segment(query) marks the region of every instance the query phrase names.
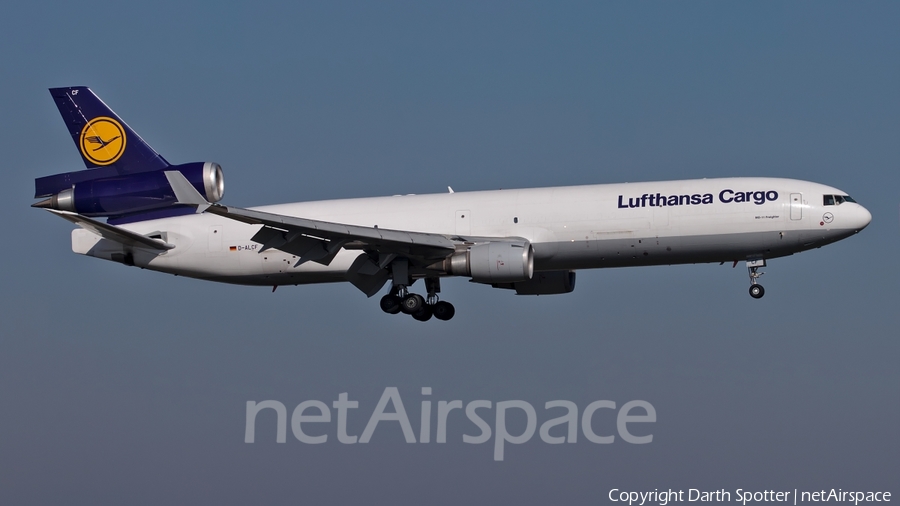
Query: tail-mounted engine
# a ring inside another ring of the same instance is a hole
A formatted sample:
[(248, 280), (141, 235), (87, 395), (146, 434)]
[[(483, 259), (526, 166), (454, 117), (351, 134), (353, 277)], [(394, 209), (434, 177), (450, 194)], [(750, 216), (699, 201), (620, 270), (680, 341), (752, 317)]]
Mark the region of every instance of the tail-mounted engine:
[(505, 283), (525, 281), (531, 279), (534, 270), (533, 249), (529, 241), (493, 241), (470, 246), (463, 252), (458, 252), (444, 260), (441, 266), (444, 271), (452, 275), (471, 277), (473, 281), (481, 283)]
[[(159, 209), (172, 206), (177, 203), (177, 199), (165, 175), (164, 170), (177, 170), (210, 202), (217, 202), (222, 199), (224, 192), (224, 184), (222, 168), (219, 164), (210, 162), (195, 162), (186, 164), (171, 166), (163, 170), (106, 177), (77, 182), (33, 206), (73, 212), (86, 216), (97, 217), (117, 216)], [(42, 181), (38, 180), (36, 185), (40, 187)], [(44, 179), (56, 178), (55, 175)]]

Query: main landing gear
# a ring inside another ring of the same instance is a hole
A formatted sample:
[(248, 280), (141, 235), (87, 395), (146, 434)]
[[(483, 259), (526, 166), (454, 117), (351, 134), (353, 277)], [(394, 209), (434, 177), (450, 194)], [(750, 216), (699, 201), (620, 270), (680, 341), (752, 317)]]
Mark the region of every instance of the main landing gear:
[(758, 279), (765, 273), (758, 272), (758, 268), (767, 266), (766, 265), (765, 259), (759, 260), (747, 260), (747, 266), (751, 284), (749, 291), (752, 298), (759, 299), (765, 295), (765, 290), (762, 285), (758, 284)]
[(433, 317), (443, 321), (450, 320), (455, 314), (455, 307), (447, 301), (440, 301), (437, 294), (440, 290), (439, 278), (426, 278), (425, 283), (428, 294), (426, 298), (416, 293), (409, 293), (407, 287), (402, 285), (394, 285), (390, 293), (381, 298), (380, 305), (381, 309), (387, 314), (397, 314), (401, 312), (410, 315), (417, 321), (427, 321)]

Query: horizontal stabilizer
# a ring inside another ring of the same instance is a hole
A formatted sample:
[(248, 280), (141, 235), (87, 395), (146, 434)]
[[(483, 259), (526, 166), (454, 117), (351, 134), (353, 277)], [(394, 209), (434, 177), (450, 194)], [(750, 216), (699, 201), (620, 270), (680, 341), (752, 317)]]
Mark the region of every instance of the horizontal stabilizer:
[(197, 213), (201, 213), (207, 209), (211, 204), (203, 197), (185, 177), (180, 171), (165, 171), (164, 173), (170, 185), (176, 196), (178, 203), (188, 205), (197, 206)]
[(47, 210), (77, 225), (106, 239), (131, 247), (139, 247), (163, 251), (169, 250), (175, 247), (174, 245), (133, 232), (126, 229), (88, 218), (72, 212), (49, 209)]

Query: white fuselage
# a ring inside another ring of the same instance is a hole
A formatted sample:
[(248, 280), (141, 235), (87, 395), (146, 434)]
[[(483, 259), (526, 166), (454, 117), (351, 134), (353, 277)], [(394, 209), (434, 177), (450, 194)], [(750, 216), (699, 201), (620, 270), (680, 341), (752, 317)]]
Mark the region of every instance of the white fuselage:
[[(267, 206), (256, 209), (272, 213), (345, 224), (466, 237), (520, 237), (533, 244), (535, 271), (767, 259), (788, 255), (834, 242), (857, 232), (868, 224), (872, 216), (860, 204), (823, 205), (823, 195), (847, 195), (839, 189), (812, 182), (775, 178), (730, 178), (450, 193), (320, 201)], [(361, 252), (342, 250), (328, 266), (309, 261), (294, 267), (298, 258), (272, 248), (261, 253), (261, 246), (250, 239), (262, 226), (249, 225), (211, 214), (196, 214), (127, 224), (122, 227), (141, 234), (158, 236), (176, 247), (163, 253), (135, 248), (133, 254), (134, 265), (163, 272), (223, 282), (258, 285), (279, 285), (344, 281), (347, 268)], [(82, 229), (73, 230), (73, 251), (110, 260), (124, 252), (122, 246)]]

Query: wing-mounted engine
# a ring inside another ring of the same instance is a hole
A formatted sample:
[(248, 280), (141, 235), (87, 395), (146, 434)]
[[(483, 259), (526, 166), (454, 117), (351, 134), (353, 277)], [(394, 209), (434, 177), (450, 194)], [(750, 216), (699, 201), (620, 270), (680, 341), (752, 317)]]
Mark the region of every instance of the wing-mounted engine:
[(441, 267), (450, 275), (471, 277), (473, 282), (486, 283), (504, 283), (521, 282), (531, 279), (534, 271), (533, 249), (529, 241), (507, 241), (500, 240), (471, 245), (464, 251), (455, 253), (443, 261)]
[[(160, 209), (176, 205), (178, 201), (163, 170), (102, 177), (77, 182), (54, 193), (46, 193), (52, 179), (54, 184), (64, 175), (50, 176), (36, 180), (36, 197), (50, 197), (32, 206), (77, 213), (84, 216), (97, 217), (117, 216)], [(178, 171), (210, 202), (217, 202), (222, 199), (224, 192), (224, 182), (222, 169), (219, 164), (211, 162), (195, 162), (167, 167), (167, 171)]]

